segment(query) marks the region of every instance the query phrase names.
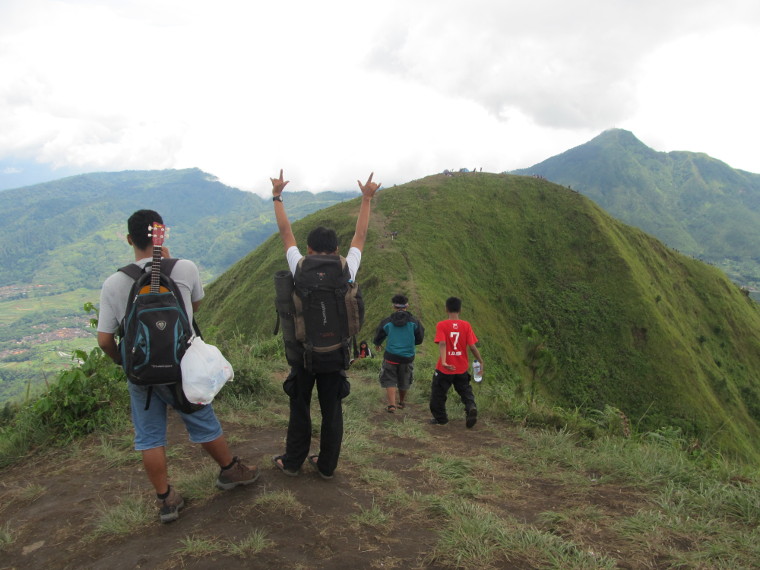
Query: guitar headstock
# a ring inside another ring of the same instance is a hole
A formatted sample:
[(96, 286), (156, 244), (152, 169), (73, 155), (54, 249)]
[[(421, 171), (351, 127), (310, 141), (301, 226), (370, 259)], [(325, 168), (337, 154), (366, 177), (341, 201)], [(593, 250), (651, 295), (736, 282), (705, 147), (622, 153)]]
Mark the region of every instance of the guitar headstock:
[(166, 235), (168, 233), (168, 229), (165, 225), (155, 222), (148, 227), (148, 236), (152, 238), (153, 246), (162, 246)]

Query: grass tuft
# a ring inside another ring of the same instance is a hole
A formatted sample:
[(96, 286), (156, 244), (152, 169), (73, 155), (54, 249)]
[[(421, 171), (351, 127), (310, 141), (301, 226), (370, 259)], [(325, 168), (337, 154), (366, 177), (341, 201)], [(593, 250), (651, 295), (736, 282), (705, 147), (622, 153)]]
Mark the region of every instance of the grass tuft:
[(14, 544), (16, 533), (12, 528), (10, 522), (5, 522), (0, 528), (0, 552), (5, 551), (9, 547)]
[(249, 535), (237, 542), (224, 540), (216, 537), (210, 538), (205, 537), (189, 536), (179, 540), (182, 546), (174, 551), (178, 554), (198, 558), (218, 554), (222, 554), (247, 558), (273, 546), (274, 542), (266, 537), (266, 532), (256, 528)]
[(224, 550), (232, 555), (243, 557), (249, 557), (257, 554), (275, 545), (274, 541), (268, 539), (266, 531), (259, 529), (254, 529), (248, 536), (237, 542), (229, 542)]
[(298, 519), (302, 518), (307, 509), (297, 498), (293, 492), (288, 490), (275, 491), (267, 492), (257, 497), (250, 503), (246, 506), (246, 510), (255, 509), (264, 513), (281, 514), (286, 514)]
[(367, 509), (360, 507), (360, 513), (349, 516), (349, 520), (356, 524), (366, 526), (371, 528), (378, 532), (387, 532), (390, 525), (390, 516), (381, 510), (380, 507), (373, 502), (372, 506)]
[(220, 539), (204, 537), (189, 536), (179, 540), (182, 546), (174, 551), (176, 554), (197, 558), (217, 553), (224, 552), (225, 548), (224, 544)]
[(92, 540), (104, 536), (121, 536), (130, 534), (156, 521), (156, 512), (143, 500), (137, 497), (127, 496), (115, 505), (109, 505), (102, 501), (93, 532), (88, 536)]

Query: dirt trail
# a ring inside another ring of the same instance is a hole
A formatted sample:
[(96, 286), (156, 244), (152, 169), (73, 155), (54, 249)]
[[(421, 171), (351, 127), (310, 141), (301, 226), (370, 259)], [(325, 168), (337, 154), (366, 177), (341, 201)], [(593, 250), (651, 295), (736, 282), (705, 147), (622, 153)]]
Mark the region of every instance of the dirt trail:
[[(177, 522), (163, 525), (155, 521), (125, 535), (90, 538), (102, 510), (131, 496), (147, 502), (153, 498), (136, 454), (125, 464), (112, 466), (104, 459), (99, 438), (92, 437), (73, 450), (57, 450), (3, 471), (0, 487), (0, 518), (14, 529), (15, 540), (0, 556), (0, 568), (217, 568), (222, 564), (262, 568), (449, 568), (453, 563), (433, 556), (446, 518), (432, 511), (420, 497), (469, 494), (430, 466), (444, 458), (460, 458), (475, 466), (467, 483), (478, 487), (472, 501), (498, 515), (532, 525), (542, 512), (592, 505), (609, 517), (631, 512), (644, 502), (637, 492), (608, 485), (568, 486), (560, 480), (530, 475), (530, 460), (517, 428), (483, 417), (472, 430), (465, 429), (463, 417), (443, 426), (429, 425), (426, 402), (412, 398), (412, 404), (394, 414), (385, 413), (380, 388), (368, 377), (354, 381), (355, 391), (370, 393), (371, 409), (364, 414), (364, 434), (347, 434), (340, 465), (333, 481), (324, 481), (305, 464), (299, 477), (286, 477), (272, 466), (271, 455), (282, 452), (285, 432), (283, 396), (276, 404), (269, 427), (246, 427), (245, 414), (221, 416), (234, 452), (262, 470), (260, 481), (251, 486), (212, 494), (208, 499), (190, 499)], [(173, 477), (212, 464), (199, 448), (188, 443), (179, 420), (170, 421), (170, 473)], [(255, 529), (263, 530), (272, 544), (261, 552), (244, 558), (227, 552), (180, 552), (190, 538), (206, 538), (218, 544), (243, 541)], [(590, 529), (585, 539), (588, 545), (618, 559), (620, 567), (638, 567), (623, 544), (612, 544), (602, 525)], [(495, 567), (534, 568), (528, 561), (503, 554)], [(263, 500), (289, 493), (296, 501), (280, 504)], [(380, 521), (368, 516), (381, 513)], [(209, 473), (209, 488), (215, 475)]]

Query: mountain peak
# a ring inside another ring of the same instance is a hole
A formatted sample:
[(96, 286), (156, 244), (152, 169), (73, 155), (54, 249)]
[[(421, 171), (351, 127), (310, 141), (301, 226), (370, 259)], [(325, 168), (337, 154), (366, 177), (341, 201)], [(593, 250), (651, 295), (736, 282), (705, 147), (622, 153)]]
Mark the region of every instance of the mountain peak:
[(590, 141), (586, 144), (601, 143), (606, 143), (604, 144), (614, 143), (626, 147), (632, 145), (647, 147), (630, 131), (618, 128), (612, 128), (606, 130)]

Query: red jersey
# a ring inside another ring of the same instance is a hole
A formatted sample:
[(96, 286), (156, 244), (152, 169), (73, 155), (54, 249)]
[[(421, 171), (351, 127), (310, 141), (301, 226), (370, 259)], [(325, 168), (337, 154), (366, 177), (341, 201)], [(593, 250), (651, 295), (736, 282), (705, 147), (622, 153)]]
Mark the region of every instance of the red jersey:
[(468, 321), (448, 319), (437, 323), (434, 343), (446, 342), (446, 360), (447, 364), (456, 366), (453, 370), (444, 368), (439, 357), (436, 367), (436, 370), (445, 374), (461, 374), (468, 371), (469, 365), (468, 346), (477, 343), (477, 339)]

